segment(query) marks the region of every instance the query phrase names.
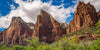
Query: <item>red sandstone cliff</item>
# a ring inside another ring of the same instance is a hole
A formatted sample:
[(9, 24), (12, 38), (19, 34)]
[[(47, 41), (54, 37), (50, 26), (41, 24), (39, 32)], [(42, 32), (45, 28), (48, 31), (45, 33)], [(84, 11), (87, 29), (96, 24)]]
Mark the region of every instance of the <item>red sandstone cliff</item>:
[(1, 32), (0, 37), (1, 38), (0, 41), (2, 43), (9, 44), (13, 44), (11, 45), (17, 44), (26, 45), (27, 44), (24, 40), (25, 38), (29, 38), (30, 39), (33, 32), (33, 30), (29, 28), (25, 22), (19, 17), (13, 17), (11, 23), (11, 25), (9, 26), (10, 27), (5, 30)]
[(72, 33), (76, 31), (81, 29), (82, 28), (88, 27), (95, 26), (95, 22), (96, 24), (98, 20), (97, 17), (98, 19), (97, 14), (97, 13), (93, 5), (89, 4), (91, 3), (86, 4), (83, 2), (79, 2), (79, 4), (77, 6), (76, 10), (74, 14), (73, 20), (69, 22), (69, 24), (66, 30), (67, 30), (67, 33)]
[(40, 15), (37, 16), (37, 21), (34, 27), (33, 37), (38, 36), (39, 37), (39, 41), (44, 41), (50, 43), (54, 41), (58, 38), (65, 34), (66, 34), (66, 30), (62, 28), (61, 27), (59, 23), (55, 20), (53, 19), (51, 15), (50, 15), (46, 12), (42, 10), (40, 11)]

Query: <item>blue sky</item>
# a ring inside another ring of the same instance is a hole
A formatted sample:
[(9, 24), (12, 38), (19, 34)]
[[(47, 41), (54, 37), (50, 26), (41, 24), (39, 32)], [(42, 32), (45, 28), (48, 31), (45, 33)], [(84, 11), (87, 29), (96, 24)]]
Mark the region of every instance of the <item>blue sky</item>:
[[(55, 20), (57, 20), (59, 22), (64, 22), (69, 23), (70, 20), (73, 20), (73, 17), (75, 9), (77, 5), (80, 0), (35, 0), (30, 0), (30, 2), (26, 0), (20, 1), (22, 0), (0, 0), (0, 31), (2, 31), (6, 28), (9, 27), (11, 20), (12, 17), (15, 16), (19, 16), (24, 20), (26, 21), (24, 22), (31, 22), (35, 23), (36, 21), (36, 16), (37, 16), (40, 9), (43, 9), (53, 16)], [(81, 0), (82, 1), (86, 2), (85, 3), (89, 2), (93, 4), (98, 12), (99, 8), (100, 10), (100, 0)]]
[[(17, 9), (18, 5), (19, 4), (17, 4), (12, 0), (0, 0), (0, 12), (1, 16), (5, 16), (5, 15), (9, 14), (10, 10), (11, 12), (10, 5), (13, 4)], [(62, 4), (64, 4), (64, 7), (67, 8), (72, 5), (75, 4), (71, 2), (74, 0), (64, 0), (62, 1), (64, 2), (60, 2), (63, 0), (54, 0), (52, 1), (52, 5), (58, 6)], [(52, 0), (40, 0), (44, 3), (44, 2), (48, 2)], [(27, 0), (22, 0), (25, 1)]]
[[(19, 4), (15, 3), (14, 0), (0, 0), (0, 17), (3, 16), (5, 16), (9, 14), (11, 10), (12, 10), (10, 5), (14, 5), (16, 10), (17, 7), (19, 7)], [(56, 6), (60, 6), (61, 4), (65, 4), (63, 6), (65, 7), (63, 8), (68, 8), (70, 6), (74, 4), (75, 3), (72, 3), (73, 0), (68, 1), (70, 0), (52, 0), (52, 1), (52, 5)], [(68, 22), (73, 19), (73, 13), (71, 13), (72, 16), (65, 20), (68, 20), (65, 22)], [(48, 3), (47, 2), (51, 1), (51, 0), (40, 0), (44, 3)], [(6, 28), (0, 28), (0, 31), (2, 31)], [(27, 0), (22, 0), (25, 1)], [(63, 7), (59, 7), (61, 8)], [(33, 1), (34, 1), (35, 0), (33, 0)]]

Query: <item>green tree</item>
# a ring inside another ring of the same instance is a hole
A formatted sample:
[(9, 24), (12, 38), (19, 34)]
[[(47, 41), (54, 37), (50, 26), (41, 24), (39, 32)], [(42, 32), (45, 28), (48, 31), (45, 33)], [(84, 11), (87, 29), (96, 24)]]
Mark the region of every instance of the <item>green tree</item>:
[(27, 50), (37, 50), (37, 49), (40, 45), (39, 38), (37, 37), (36, 36), (33, 40), (25, 39), (29, 44), (28, 43)]
[(9, 50), (9, 49), (6, 45), (2, 45), (2, 47), (0, 44), (0, 50)]
[(97, 34), (100, 34), (100, 20), (96, 25), (96, 28), (97, 26), (98, 30), (94, 32)]

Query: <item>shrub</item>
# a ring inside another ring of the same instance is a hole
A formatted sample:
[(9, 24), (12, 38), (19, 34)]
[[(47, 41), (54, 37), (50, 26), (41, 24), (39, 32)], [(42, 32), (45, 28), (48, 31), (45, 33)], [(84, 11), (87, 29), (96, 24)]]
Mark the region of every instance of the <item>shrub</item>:
[(9, 49), (6, 45), (2, 45), (1, 47), (0, 45), (0, 50), (9, 50)]
[(99, 29), (98, 30), (94, 32), (97, 34), (100, 34), (100, 20), (96, 25), (98, 26), (95, 26)]
[(13, 45), (13, 50), (25, 50), (27, 49), (23, 46), (19, 45), (15, 45), (14, 47)]

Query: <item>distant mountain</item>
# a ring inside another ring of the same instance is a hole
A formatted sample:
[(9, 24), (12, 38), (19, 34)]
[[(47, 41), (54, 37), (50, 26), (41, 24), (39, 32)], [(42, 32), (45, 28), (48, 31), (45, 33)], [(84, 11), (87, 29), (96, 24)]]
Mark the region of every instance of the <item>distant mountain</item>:
[(33, 30), (34, 28), (34, 24), (32, 23), (27, 23), (26, 25), (31, 29)]
[(60, 23), (60, 25), (61, 27), (66, 29), (68, 24), (66, 22), (64, 23)]

